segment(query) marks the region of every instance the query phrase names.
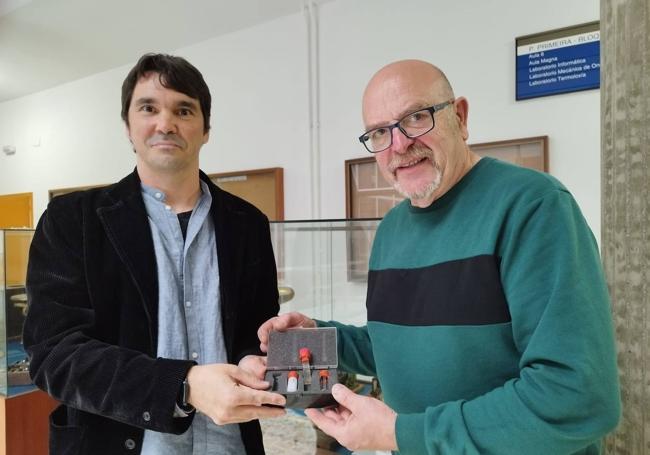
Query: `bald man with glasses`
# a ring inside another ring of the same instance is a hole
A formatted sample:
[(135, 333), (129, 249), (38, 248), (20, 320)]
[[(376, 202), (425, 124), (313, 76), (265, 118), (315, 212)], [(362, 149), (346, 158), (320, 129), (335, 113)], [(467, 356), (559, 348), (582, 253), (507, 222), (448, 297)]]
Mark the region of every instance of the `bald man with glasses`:
[(407, 199), (391, 210), (381, 222), (374, 241), (369, 267), (366, 326), (356, 327), (333, 321), (317, 321), (295, 312), (272, 318), (258, 330), (262, 350), (266, 350), (269, 332), (294, 327), (337, 326), (340, 369), (380, 378), (384, 401), (355, 394), (340, 384), (332, 388), (339, 405), (336, 409), (306, 410), (313, 423), (352, 450), (390, 450), (405, 454), (441, 455), (446, 454), (600, 454), (600, 439), (617, 425), (621, 410), (610, 304), (596, 242), (571, 193), (552, 176), (475, 154), (468, 146), (468, 100), (456, 96), (442, 70), (418, 59), (390, 63), (372, 77), (363, 95), (363, 119), (367, 130), (358, 140), (374, 155), (384, 178)]

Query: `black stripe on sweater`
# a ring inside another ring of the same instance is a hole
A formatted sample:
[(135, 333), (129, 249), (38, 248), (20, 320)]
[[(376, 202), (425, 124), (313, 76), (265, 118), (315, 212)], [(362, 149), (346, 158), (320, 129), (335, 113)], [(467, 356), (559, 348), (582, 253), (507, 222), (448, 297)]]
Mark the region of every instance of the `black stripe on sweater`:
[(499, 276), (499, 261), (495, 256), (483, 255), (460, 260), (456, 260), (421, 268), (411, 269), (401, 269), (371, 270), (369, 274), (368, 291), (368, 320), (372, 321), (411, 326), (446, 325), (483, 325), (509, 322), (511, 318)]

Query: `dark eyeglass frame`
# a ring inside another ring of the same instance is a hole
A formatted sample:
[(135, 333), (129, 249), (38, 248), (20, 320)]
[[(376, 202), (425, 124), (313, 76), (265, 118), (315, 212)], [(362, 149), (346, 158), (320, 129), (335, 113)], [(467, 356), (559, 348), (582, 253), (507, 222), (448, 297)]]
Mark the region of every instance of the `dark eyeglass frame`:
[[(393, 129), (398, 128), (407, 138), (416, 138), (428, 133), (435, 127), (435, 120), (434, 116), (435, 112), (439, 111), (455, 102), (455, 98), (435, 105), (416, 110), (405, 115), (398, 121), (393, 124), (385, 126), (374, 128), (366, 132), (357, 138), (363, 144), (367, 151), (373, 154), (381, 152), (391, 147), (393, 143)], [(431, 115), (432, 124), (431, 128), (423, 132), (414, 135), (408, 134), (401, 125), (402, 122), (410, 116), (416, 113), (426, 111)], [(383, 149), (374, 151), (369, 148), (366, 142), (369, 140), (369, 134), (378, 129), (388, 129), (390, 140), (389, 144)]]

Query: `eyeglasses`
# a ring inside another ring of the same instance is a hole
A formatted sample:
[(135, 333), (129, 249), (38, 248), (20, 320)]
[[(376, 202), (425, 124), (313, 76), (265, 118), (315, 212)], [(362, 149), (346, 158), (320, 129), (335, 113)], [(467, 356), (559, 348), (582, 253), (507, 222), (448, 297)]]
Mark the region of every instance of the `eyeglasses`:
[(360, 141), (370, 153), (377, 153), (386, 150), (392, 145), (393, 139), (392, 129), (397, 128), (408, 138), (415, 138), (424, 135), (433, 129), (435, 125), (434, 117), (434, 113), (453, 103), (455, 100), (449, 100), (442, 103), (425, 108), (419, 110), (408, 114), (394, 124), (373, 129), (366, 132), (358, 138)]

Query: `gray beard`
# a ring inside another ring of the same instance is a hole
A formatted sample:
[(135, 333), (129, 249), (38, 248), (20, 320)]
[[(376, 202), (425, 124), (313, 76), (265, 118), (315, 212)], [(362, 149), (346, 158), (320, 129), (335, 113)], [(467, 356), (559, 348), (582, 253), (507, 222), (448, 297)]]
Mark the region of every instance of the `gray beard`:
[(402, 188), (399, 182), (396, 180), (393, 186), (396, 191), (401, 195), (411, 200), (415, 200), (426, 199), (430, 197), (440, 186), (442, 174), (438, 171), (436, 179), (427, 185), (423, 188), (417, 191), (409, 192)]

